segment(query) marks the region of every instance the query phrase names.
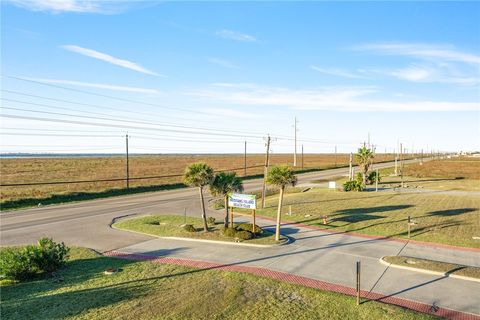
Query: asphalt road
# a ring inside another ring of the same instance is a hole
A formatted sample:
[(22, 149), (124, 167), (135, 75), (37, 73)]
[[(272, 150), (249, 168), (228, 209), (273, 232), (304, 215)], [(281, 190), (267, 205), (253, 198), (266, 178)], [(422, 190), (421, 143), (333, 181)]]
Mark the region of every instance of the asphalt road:
[[(151, 237), (118, 231), (109, 227), (112, 220), (123, 216), (145, 214), (183, 214), (186, 208), (187, 214), (198, 217), (200, 208), (197, 190), (192, 188), (187, 188), (167, 191), (162, 191), (79, 202), (60, 205), (55, 205), (0, 213), (0, 242), (2, 246), (33, 243), (41, 237), (46, 236), (52, 237), (57, 241), (63, 241), (67, 244), (86, 247), (102, 252), (123, 247), (147, 240)], [(348, 167), (308, 173), (298, 175), (299, 185), (317, 179), (326, 179), (348, 174)], [(262, 188), (262, 179), (247, 180), (244, 184), (246, 193)], [(375, 164), (376, 168), (390, 167), (393, 163)], [(210, 210), (208, 214), (220, 217), (218, 212)]]
[[(478, 298), (480, 283), (431, 275), (388, 267), (379, 263), (378, 259), (384, 255), (401, 254), (480, 266), (480, 253), (446, 249), (374, 239), (367, 239), (344, 234), (334, 235), (320, 231), (285, 225), (282, 231), (295, 240), (292, 244), (271, 248), (249, 248), (162, 239), (113, 229), (109, 226), (113, 219), (131, 215), (156, 214), (183, 214), (186, 208), (188, 215), (199, 216), (200, 210), (197, 189), (188, 188), (109, 198), (0, 213), (1, 246), (32, 243), (44, 235), (71, 245), (87, 247), (102, 252), (116, 249), (125, 252), (144, 253), (216, 262), (254, 265), (353, 287), (353, 273), (355, 261), (362, 260), (364, 290), (392, 295), (474, 314), (480, 314), (480, 304)], [(335, 169), (298, 175), (300, 185), (318, 179), (327, 179), (347, 174), (348, 168)], [(245, 191), (249, 192), (261, 189), (262, 179), (245, 181)], [(273, 227), (269, 221), (258, 219), (259, 223), (267, 227)], [(223, 213), (209, 210), (208, 214), (220, 218)], [(393, 164), (377, 164), (377, 168), (389, 167)]]

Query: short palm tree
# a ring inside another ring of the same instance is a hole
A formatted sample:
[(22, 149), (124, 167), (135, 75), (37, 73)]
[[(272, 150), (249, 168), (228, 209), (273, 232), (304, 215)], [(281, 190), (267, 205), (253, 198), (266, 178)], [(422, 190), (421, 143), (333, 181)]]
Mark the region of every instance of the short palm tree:
[(374, 156), (374, 152), (370, 149), (364, 146), (360, 148), (359, 148), (357, 153), (356, 155), (356, 159), (360, 167), (361, 172), (362, 172), (363, 185), (365, 188), (366, 184), (366, 178), (368, 174), (369, 169), (373, 161)]
[[(237, 177), (235, 172), (230, 172), (226, 173), (221, 171), (220, 173), (216, 174), (210, 186), (210, 191), (213, 196), (220, 196), (224, 197), (225, 212), (224, 223), (224, 227), (227, 228), (229, 223), (228, 212), (228, 195), (233, 192), (239, 192), (243, 191), (243, 187), (242, 180), (238, 177)], [(233, 223), (233, 221), (230, 222)]]
[(204, 201), (203, 192), (203, 188), (211, 183), (214, 177), (214, 170), (209, 166), (205, 163), (201, 162), (197, 162), (190, 165), (186, 168), (183, 179), (185, 184), (194, 187), (198, 187), (199, 191), (202, 211), (202, 216), (204, 227), (204, 231), (208, 233), (208, 228)]
[(283, 202), (283, 197), (286, 186), (290, 185), (295, 186), (297, 179), (292, 170), (290, 170), (288, 166), (274, 166), (269, 170), (267, 177), (267, 183), (276, 186), (280, 189), (279, 201), (277, 213), (276, 229), (275, 236), (275, 240), (278, 241), (280, 240), (280, 231), (281, 213)]

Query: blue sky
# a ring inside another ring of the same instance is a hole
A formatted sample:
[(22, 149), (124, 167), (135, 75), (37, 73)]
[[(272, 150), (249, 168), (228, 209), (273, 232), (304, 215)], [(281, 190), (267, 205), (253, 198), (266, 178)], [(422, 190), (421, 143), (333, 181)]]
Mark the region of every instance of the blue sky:
[(214, 153), (243, 151), (243, 141), (247, 139), (249, 152), (263, 152), (263, 136), (269, 133), (278, 138), (271, 147), (275, 153), (293, 152), (293, 120), (298, 117), (299, 145), (305, 145), (305, 152), (333, 152), (335, 145), (340, 152), (351, 152), (370, 135), (379, 152), (392, 151), (400, 140), (407, 149), (480, 150), (480, 2), (236, 2), (150, 2), (58, 0), (10, 0), (1, 3), (2, 69), (2, 152), (122, 152), (125, 145), (122, 137), (128, 130), (132, 152)]

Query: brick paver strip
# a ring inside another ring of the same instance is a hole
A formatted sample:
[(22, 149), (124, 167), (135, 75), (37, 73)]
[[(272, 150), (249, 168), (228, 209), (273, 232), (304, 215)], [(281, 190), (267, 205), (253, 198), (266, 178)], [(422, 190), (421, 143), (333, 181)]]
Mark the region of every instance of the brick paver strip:
[[(344, 286), (323, 281), (300, 276), (259, 267), (238, 265), (234, 264), (222, 264), (195, 260), (165, 257), (152, 256), (139, 254), (133, 254), (116, 251), (109, 251), (104, 253), (105, 256), (137, 261), (150, 261), (155, 263), (179, 265), (207, 270), (208, 269), (215, 269), (253, 274), (260, 276), (313, 288), (339, 293), (352, 296), (356, 296), (356, 292), (354, 288)], [(480, 315), (475, 315), (461, 312), (440, 307), (435, 311), (432, 310), (432, 306), (423, 303), (401, 298), (389, 296), (373, 292), (361, 291), (361, 297), (368, 299), (398, 306), (420, 312), (430, 314), (448, 319), (461, 320), (480, 320)]]
[[(427, 242), (415, 240), (407, 239), (392, 238), (385, 236), (380, 236), (370, 235), (352, 232), (346, 231), (338, 231), (330, 229), (323, 228), (319, 226), (316, 226), (293, 222), (286, 221), (282, 221), (282, 225), (288, 225), (300, 227), (312, 230), (316, 230), (328, 233), (335, 234), (343, 234), (349, 236), (361, 237), (369, 239), (375, 239), (405, 243), (428, 246), (436, 248), (442, 248), (462, 251), (475, 252), (480, 252), (480, 248), (462, 247), (452, 245), (437, 243)], [(275, 222), (276, 220), (270, 217), (259, 215), (257, 213), (257, 218), (259, 218), (270, 221)]]

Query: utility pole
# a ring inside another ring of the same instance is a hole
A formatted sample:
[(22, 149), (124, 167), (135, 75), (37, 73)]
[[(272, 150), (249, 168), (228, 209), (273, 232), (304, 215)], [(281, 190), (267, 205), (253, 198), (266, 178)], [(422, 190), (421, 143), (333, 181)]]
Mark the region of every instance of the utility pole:
[(368, 149), (372, 148), (371, 147), (370, 132), (368, 134)]
[(401, 184), (401, 188), (404, 188), (404, 180), (403, 176), (404, 172), (403, 173), (404, 169), (403, 152), (403, 146), (401, 142), (400, 145), (400, 166)]
[(337, 167), (337, 147), (335, 144), (335, 167)]
[(245, 141), (244, 146), (244, 176), (248, 175), (247, 174), (247, 141)]
[(296, 167), (297, 163), (297, 121), (298, 123), (296, 116), (294, 119), (294, 159), (293, 166)]
[(128, 132), (126, 135), (126, 186), (128, 190), (129, 188), (129, 151), (128, 136)]
[(423, 164), (423, 160), (424, 154), (423, 149), (421, 149), (421, 159), (420, 163)]
[(302, 171), (304, 168), (304, 147), (302, 143), (301, 150), (302, 152), (301, 163)]
[(394, 149), (395, 163), (395, 168), (394, 172), (395, 176), (398, 176), (397, 161), (398, 163), (398, 155)]
[(350, 153), (349, 166), (349, 181), (352, 181), (353, 179), (353, 169), (352, 165), (353, 157), (353, 153)]
[(268, 172), (269, 158), (269, 151), (271, 139), (269, 134), (267, 137), (266, 148), (266, 154), (264, 170), (264, 175), (262, 193), (262, 209), (265, 208), (266, 187), (266, 180)]

